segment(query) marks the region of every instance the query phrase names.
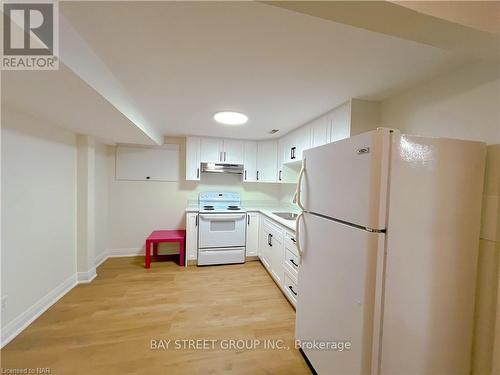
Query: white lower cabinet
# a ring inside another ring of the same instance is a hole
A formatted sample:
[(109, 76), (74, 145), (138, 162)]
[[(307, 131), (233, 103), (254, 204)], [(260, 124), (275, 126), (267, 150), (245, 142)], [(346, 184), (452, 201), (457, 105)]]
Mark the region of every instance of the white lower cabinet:
[(284, 279), (283, 256), (284, 252), (283, 239), (283, 231), (280, 227), (268, 226), (269, 238), (269, 251), (271, 270), (270, 268), (271, 273), (278, 285), (282, 285)]
[(266, 219), (262, 218), (260, 226), (259, 237), (259, 247), (258, 254), (261, 261), (268, 271), (271, 272), (271, 249), (269, 245), (270, 241), (270, 232), (268, 227), (265, 223)]
[(250, 212), (252, 213), (247, 213), (247, 227), (246, 250), (246, 257), (253, 256), (258, 256), (259, 238), (259, 213), (255, 212)]
[(261, 222), (259, 236), (259, 258), (276, 283), (281, 289), (285, 296), (290, 300), (291, 304), (295, 307), (298, 290), (297, 286), (300, 263), (300, 258), (295, 243), (295, 234), (279, 224), (264, 216), (261, 216)]
[(300, 256), (296, 244), (295, 233), (290, 231), (286, 231), (285, 233), (284, 248), (285, 246), (284, 257), (284, 268), (285, 272), (283, 289), (285, 294), (295, 308), (298, 294), (298, 276), (300, 265)]
[(185, 265), (187, 266), (188, 261), (197, 259), (198, 247), (198, 213), (186, 213), (186, 241), (185, 245), (186, 259)]
[(290, 274), (292, 278), (297, 279), (298, 277), (298, 273), (300, 265), (300, 257), (296, 245), (295, 239), (295, 235), (289, 232), (285, 233), (285, 240), (284, 247), (285, 245), (284, 258), (284, 266), (286, 271)]
[(284, 281), (283, 292), (284, 290), (285, 295), (290, 301), (295, 308), (296, 306), (298, 293), (297, 284), (297, 280), (292, 278), (288, 272), (285, 272), (284, 277)]

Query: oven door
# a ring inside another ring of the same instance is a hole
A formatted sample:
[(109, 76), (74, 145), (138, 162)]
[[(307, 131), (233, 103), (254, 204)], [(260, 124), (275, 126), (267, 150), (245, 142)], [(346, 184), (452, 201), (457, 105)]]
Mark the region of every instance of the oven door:
[(246, 213), (230, 214), (222, 214), (212, 213), (210, 214), (199, 214), (199, 248), (211, 248), (234, 247), (238, 247), (245, 246), (246, 232)]

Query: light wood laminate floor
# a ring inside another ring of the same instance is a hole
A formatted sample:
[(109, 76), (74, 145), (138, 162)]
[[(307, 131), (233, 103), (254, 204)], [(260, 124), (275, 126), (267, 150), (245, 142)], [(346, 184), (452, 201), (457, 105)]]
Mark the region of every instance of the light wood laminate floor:
[[(223, 373), (246, 374), (310, 374), (309, 370), (301, 355), (293, 346), (295, 312), (258, 260), (239, 265), (182, 268), (172, 262), (154, 262), (150, 270), (143, 269), (143, 258), (109, 258), (98, 270), (98, 277), (90, 284), (77, 286), (48, 310), (1, 351), (1, 367), (6, 368), (32, 368), (49, 367), (52, 374), (88, 375), (137, 374), (216, 374)], [(210, 339), (218, 340), (214, 350), (150, 350), (151, 340)], [(284, 340), (291, 350), (278, 350), (264, 349), (262, 344), (255, 350), (222, 350), (228, 339)]]

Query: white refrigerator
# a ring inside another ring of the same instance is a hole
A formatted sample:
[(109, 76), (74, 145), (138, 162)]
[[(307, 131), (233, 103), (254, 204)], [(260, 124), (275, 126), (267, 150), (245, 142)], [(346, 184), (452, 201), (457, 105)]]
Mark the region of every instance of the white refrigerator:
[[(318, 374), (409, 374), (469, 374), (473, 324), (474, 301), (482, 190), (486, 147), (479, 142), (402, 135), (397, 131), (381, 128), (374, 131), (305, 151), (302, 169), (297, 190), (299, 206), (304, 210), (297, 221), (297, 236), (302, 262), (299, 274), (296, 322), (296, 337), (303, 353)], [(336, 343), (351, 345), (349, 350), (338, 350)]]

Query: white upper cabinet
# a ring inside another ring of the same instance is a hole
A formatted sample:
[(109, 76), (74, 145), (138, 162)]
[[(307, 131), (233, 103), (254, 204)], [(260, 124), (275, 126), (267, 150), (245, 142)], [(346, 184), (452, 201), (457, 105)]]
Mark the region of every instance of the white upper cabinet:
[(261, 141), (257, 142), (257, 181), (262, 182), (276, 182), (278, 173), (277, 168), (277, 141), (272, 140), (270, 141)]
[(330, 135), (331, 125), (330, 118), (328, 115), (324, 115), (314, 120), (310, 123), (311, 133), (311, 147), (317, 147), (326, 144), (330, 142)]
[(223, 140), (215, 138), (201, 138), (200, 151), (200, 162), (208, 162), (219, 163), (223, 161)]
[(179, 181), (179, 145), (175, 144), (167, 144), (160, 147), (144, 147), (118, 146), (116, 150), (116, 179), (119, 180), (170, 181)]
[(257, 181), (257, 141), (245, 141), (243, 146), (244, 150), (244, 156), (243, 160), (244, 168), (243, 181), (249, 182), (253, 182)]
[(347, 138), (350, 136), (351, 118), (351, 102), (349, 101), (331, 111), (329, 115), (331, 123), (330, 138), (330, 142), (332, 142)]
[(286, 163), (292, 161), (293, 152), (292, 149), (293, 140), (292, 139), (293, 134), (289, 133), (284, 136), (279, 140), (280, 148), (279, 152), (280, 152), (282, 163)]
[(225, 139), (223, 141), (223, 152), (222, 159), (223, 157), (223, 162), (231, 164), (244, 164), (244, 142), (239, 140)]
[(330, 142), (332, 142), (365, 132), (373, 130), (380, 126), (380, 103), (372, 101), (357, 99), (352, 99), (347, 102), (337, 107), (329, 112), (330, 122)]
[(208, 138), (201, 138), (200, 157), (201, 162), (225, 163), (232, 164), (243, 164), (244, 154), (244, 147), (243, 149), (244, 142), (239, 140)]
[(309, 124), (306, 124), (295, 131), (295, 137), (296, 151), (294, 154), (295, 160), (302, 160), (302, 152), (308, 149), (311, 148), (311, 128)]
[(200, 180), (200, 137), (187, 137), (186, 142), (186, 180)]
[(282, 144), (283, 146), (283, 162), (298, 161), (302, 160), (302, 155), (303, 151), (311, 147), (311, 129), (309, 123), (293, 131), (285, 136)]
[(278, 178), (278, 182), (282, 182), (283, 178), (283, 162), (284, 164), (286, 158), (285, 153), (287, 152), (288, 148), (286, 136), (285, 137), (281, 137), (278, 141), (278, 151), (277, 160)]

